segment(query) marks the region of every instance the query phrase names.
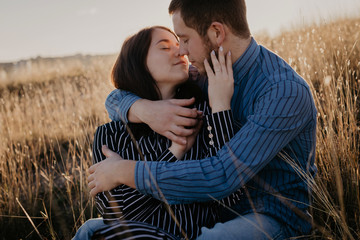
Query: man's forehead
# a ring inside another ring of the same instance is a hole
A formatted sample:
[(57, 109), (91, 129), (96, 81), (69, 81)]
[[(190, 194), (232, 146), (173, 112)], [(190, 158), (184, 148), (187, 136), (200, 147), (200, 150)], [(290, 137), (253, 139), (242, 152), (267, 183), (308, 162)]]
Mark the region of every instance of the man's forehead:
[(175, 30), (176, 35), (180, 38), (184, 38), (188, 36), (187, 35), (183, 33), (179, 32), (178, 34)]
[(180, 27), (176, 27), (174, 24), (174, 31), (179, 38), (182, 38), (187, 37), (188, 33), (187, 35), (186, 29)]
[(179, 28), (185, 28), (186, 26), (184, 22), (180, 13), (178, 12), (174, 12), (172, 16), (172, 20), (174, 27), (174, 29)]
[(180, 11), (179, 13), (178, 11), (173, 13), (172, 18), (174, 31), (177, 35), (180, 38), (185, 37), (189, 34), (190, 28), (186, 26), (181, 16)]

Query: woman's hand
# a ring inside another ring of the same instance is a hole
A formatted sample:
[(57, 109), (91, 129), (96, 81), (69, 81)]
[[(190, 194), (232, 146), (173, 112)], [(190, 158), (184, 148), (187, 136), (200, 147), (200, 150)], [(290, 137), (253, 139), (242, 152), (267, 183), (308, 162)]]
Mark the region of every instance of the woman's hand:
[(233, 72), (232, 68), (231, 55), (230, 50), (225, 59), (223, 47), (220, 45), (218, 56), (218, 60), (213, 50), (211, 53), (211, 60), (213, 65), (214, 71), (211, 68), (209, 63), (206, 58), (204, 62), (205, 69), (207, 73), (209, 85), (208, 91), (210, 104), (213, 113), (222, 111), (230, 109), (231, 100), (234, 90), (234, 83)]
[(88, 186), (90, 190), (90, 195), (94, 197), (97, 193), (110, 190), (122, 184), (128, 185), (133, 188), (136, 188), (135, 183), (135, 177), (134, 173), (135, 169), (136, 161), (122, 159), (118, 154), (112, 151), (105, 145), (101, 148), (103, 153), (107, 158), (100, 162), (95, 164), (89, 168)]
[(169, 149), (174, 155), (177, 159), (181, 159), (185, 154), (188, 150), (189, 151), (194, 144), (197, 136), (200, 130), (203, 123), (203, 122), (204, 121), (200, 120), (193, 129), (195, 131), (191, 135), (186, 137), (186, 144), (180, 144), (178, 143), (173, 141), (171, 146)]

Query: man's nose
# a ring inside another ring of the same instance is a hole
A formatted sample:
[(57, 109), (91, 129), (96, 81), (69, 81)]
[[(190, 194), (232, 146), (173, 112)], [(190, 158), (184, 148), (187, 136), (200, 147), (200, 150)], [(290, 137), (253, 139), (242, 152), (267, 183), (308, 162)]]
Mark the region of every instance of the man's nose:
[(179, 48), (179, 52), (180, 56), (188, 55), (188, 51), (186, 47), (185, 47), (180, 44)]

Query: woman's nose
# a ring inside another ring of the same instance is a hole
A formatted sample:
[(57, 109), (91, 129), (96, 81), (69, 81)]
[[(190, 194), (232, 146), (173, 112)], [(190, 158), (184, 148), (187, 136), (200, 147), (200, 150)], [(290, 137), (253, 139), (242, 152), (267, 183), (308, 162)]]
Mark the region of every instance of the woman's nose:
[(177, 45), (174, 50), (175, 52), (175, 56), (178, 57), (180, 56), (180, 49)]

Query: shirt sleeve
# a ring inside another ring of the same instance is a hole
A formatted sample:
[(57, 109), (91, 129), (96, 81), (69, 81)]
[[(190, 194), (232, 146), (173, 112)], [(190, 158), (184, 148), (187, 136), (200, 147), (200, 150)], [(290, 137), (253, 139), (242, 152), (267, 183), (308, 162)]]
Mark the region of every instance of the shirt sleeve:
[(214, 156), (199, 160), (194, 160), (172, 163), (157, 162), (145, 163), (138, 162), (135, 169), (135, 181), (137, 189), (144, 194), (149, 194), (158, 199), (163, 195), (170, 204), (187, 203), (198, 201), (207, 201), (213, 198), (220, 199), (230, 194), (240, 188), (271, 161), (301, 130), (314, 116), (313, 102), (309, 89), (305, 86), (290, 80), (288, 84), (278, 83), (270, 87), (255, 101), (253, 113), (247, 116), (247, 121), (231, 140)]
[(118, 89), (114, 89), (108, 96), (105, 102), (105, 106), (108, 112), (109, 116), (110, 119), (114, 121), (123, 121), (127, 123), (128, 123), (128, 120), (127, 115), (129, 110), (133, 103), (139, 99), (141, 98), (137, 96), (130, 92)]

